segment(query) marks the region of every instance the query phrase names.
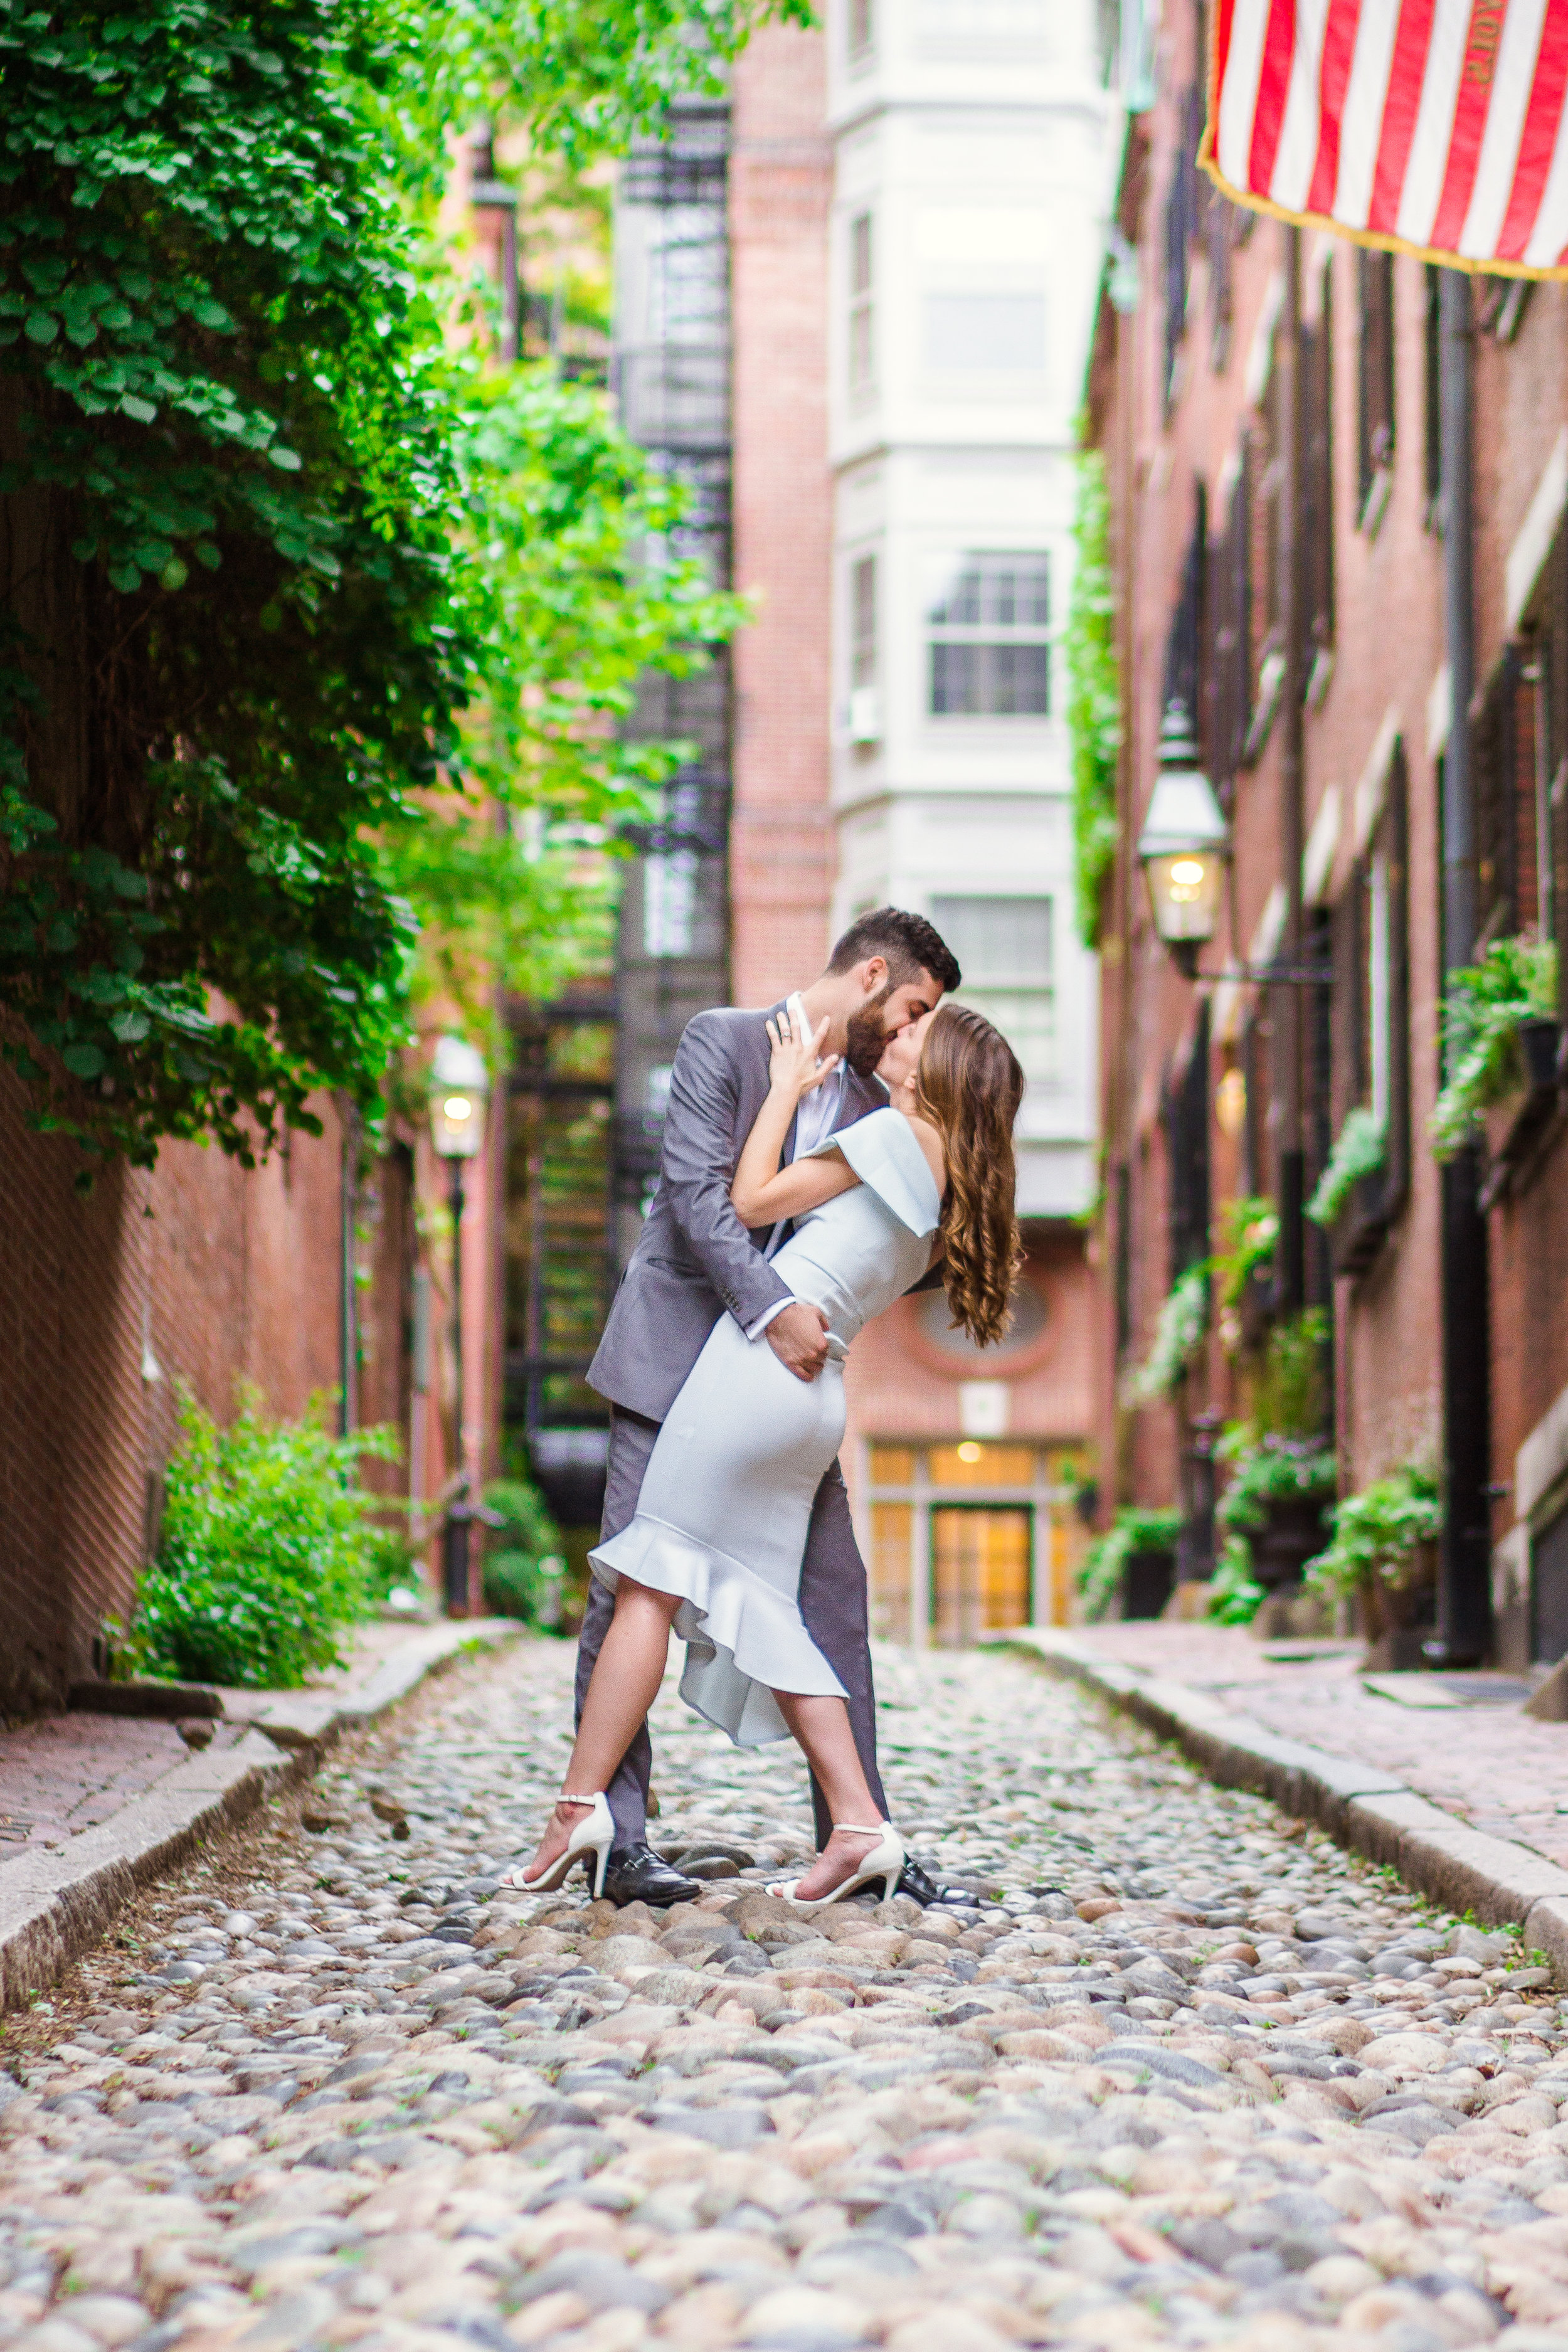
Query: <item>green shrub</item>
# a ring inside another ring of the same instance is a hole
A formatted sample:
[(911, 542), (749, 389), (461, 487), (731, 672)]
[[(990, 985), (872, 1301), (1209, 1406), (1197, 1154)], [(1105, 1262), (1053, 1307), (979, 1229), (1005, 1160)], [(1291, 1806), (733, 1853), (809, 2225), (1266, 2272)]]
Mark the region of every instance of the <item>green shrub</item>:
[(1243, 1538), (1234, 1536), (1225, 1546), (1209, 1585), (1209, 1595), (1205, 1613), (1208, 1621), (1224, 1624), (1245, 1624), (1250, 1622), (1265, 1597), (1264, 1589), (1252, 1577), (1250, 1549)]
[(1470, 1139), (1486, 1108), (1506, 1097), (1521, 1079), (1516, 1032), (1525, 1021), (1555, 1016), (1557, 1002), (1557, 950), (1554, 943), (1514, 937), (1495, 941), (1479, 964), (1453, 974), (1441, 1009), (1446, 1080), (1431, 1116), (1428, 1129), (1436, 1157), (1450, 1159)]
[(1359, 1181), (1378, 1172), (1386, 1164), (1386, 1123), (1367, 1108), (1356, 1107), (1348, 1113), (1327, 1163), (1306, 1207), (1306, 1216), (1324, 1229), (1332, 1226)]
[(1207, 1260), (1181, 1274), (1161, 1307), (1148, 1359), (1131, 1373), (1126, 1383), (1126, 1400), (1134, 1404), (1153, 1402), (1175, 1388), (1201, 1344), (1207, 1327), (1209, 1303)]
[(373, 1605), (384, 1587), (393, 1556), (385, 1532), (370, 1517), (385, 1503), (359, 1486), (359, 1458), (397, 1459), (397, 1438), (388, 1430), (364, 1430), (341, 1441), (328, 1433), (323, 1400), (300, 1423), (267, 1418), (256, 1391), (246, 1389), (232, 1426), (222, 1429), (186, 1394), (178, 1410), (182, 1438), (167, 1464), (163, 1523), (157, 1559), (141, 1578), (134, 1620), (125, 1648), (133, 1669), (168, 1676), (259, 1687), (297, 1687), (310, 1672), (339, 1663), (338, 1635)]
[(1374, 1580), (1394, 1588), (1407, 1581), (1416, 1553), (1437, 1538), (1443, 1522), (1438, 1485), (1429, 1469), (1408, 1465), (1340, 1503), (1332, 1514), (1333, 1538), (1328, 1548), (1308, 1565), (1305, 1580), (1318, 1590), (1356, 1593), (1365, 1591)]
[(1115, 1600), (1131, 1556), (1141, 1551), (1173, 1549), (1181, 1526), (1181, 1514), (1173, 1509), (1146, 1509), (1133, 1507), (1119, 1511), (1111, 1528), (1091, 1544), (1077, 1574), (1078, 1587), (1084, 1599), (1086, 1617), (1092, 1622), (1103, 1617)]
[(544, 1629), (556, 1629), (562, 1620), (564, 1570), (559, 1529), (537, 1488), (527, 1479), (513, 1477), (494, 1482), (485, 1490), (484, 1504), (504, 1522), (489, 1538), (482, 1576), (486, 1605), (494, 1614), (516, 1617)]
[(1231, 1473), (1215, 1511), (1216, 1528), (1226, 1541), (1212, 1584), (1208, 1615), (1224, 1622), (1247, 1622), (1264, 1595), (1253, 1580), (1249, 1536), (1265, 1526), (1274, 1502), (1331, 1499), (1337, 1486), (1337, 1462), (1332, 1449), (1323, 1442), (1324, 1387), (1322, 1358), (1328, 1326), (1321, 1309), (1310, 1309), (1273, 1329), (1256, 1384), (1252, 1417), (1226, 1426), (1215, 1451)]

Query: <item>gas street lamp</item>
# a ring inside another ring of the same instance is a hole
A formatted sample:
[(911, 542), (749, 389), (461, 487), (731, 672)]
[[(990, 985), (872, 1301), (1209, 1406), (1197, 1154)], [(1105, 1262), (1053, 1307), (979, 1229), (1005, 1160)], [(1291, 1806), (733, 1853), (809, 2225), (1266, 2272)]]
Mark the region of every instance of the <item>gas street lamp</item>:
[(448, 1165), (452, 1252), (452, 1297), (451, 1322), (454, 1362), (455, 1477), (443, 1530), (443, 1573), (446, 1606), (451, 1615), (466, 1612), (468, 1597), (469, 1525), (475, 1515), (465, 1459), (462, 1303), (461, 1227), (464, 1203), (463, 1168), (482, 1148), (489, 1085), (484, 1059), (478, 1050), (458, 1036), (445, 1035), (438, 1041), (428, 1076), (428, 1109), (434, 1150)]
[(1161, 735), (1160, 770), (1136, 852), (1144, 873), (1155, 930), (1184, 978), (1196, 978), (1199, 950), (1215, 934), (1230, 845), (1227, 824), (1209, 779), (1199, 765), (1188, 713), (1180, 699), (1167, 705)]

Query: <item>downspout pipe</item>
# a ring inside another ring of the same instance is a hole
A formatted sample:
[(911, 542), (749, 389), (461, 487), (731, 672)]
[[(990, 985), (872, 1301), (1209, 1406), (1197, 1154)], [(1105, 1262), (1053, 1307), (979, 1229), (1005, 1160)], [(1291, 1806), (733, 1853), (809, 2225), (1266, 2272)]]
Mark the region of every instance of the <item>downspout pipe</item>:
[[(1486, 1657), (1491, 1638), (1490, 1424), (1489, 1233), (1479, 1197), (1481, 1171), (1478, 1150), (1472, 1144), (1441, 1170), (1441, 1259), (1444, 1513), (1439, 1557), (1436, 1641), (1426, 1645), (1430, 1664), (1470, 1665)], [(1440, 286), (1440, 439), (1443, 490), (1445, 615), (1450, 713), (1442, 772), (1442, 961), (1445, 986), (1475, 958), (1477, 927), (1476, 822), (1471, 706), (1477, 683), (1473, 577), (1473, 329), (1470, 278), (1462, 271), (1444, 270)]]

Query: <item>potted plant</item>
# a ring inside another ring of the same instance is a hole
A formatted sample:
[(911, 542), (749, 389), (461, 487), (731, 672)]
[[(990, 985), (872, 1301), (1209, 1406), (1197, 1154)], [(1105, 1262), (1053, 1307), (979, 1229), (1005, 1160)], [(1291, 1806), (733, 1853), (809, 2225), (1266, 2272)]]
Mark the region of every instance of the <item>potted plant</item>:
[(1272, 1332), (1248, 1420), (1227, 1425), (1215, 1450), (1231, 1472), (1215, 1516), (1231, 1570), (1246, 1571), (1265, 1594), (1300, 1586), (1306, 1562), (1324, 1548), (1324, 1509), (1335, 1492), (1336, 1466), (1332, 1450), (1323, 1443), (1322, 1357), (1327, 1319), (1314, 1308), (1279, 1326)]
[(1342, 1501), (1331, 1513), (1332, 1537), (1328, 1548), (1310, 1563), (1306, 1580), (1315, 1591), (1356, 1599), (1370, 1646), (1363, 1664), (1384, 1669), (1415, 1668), (1421, 1664), (1422, 1625), (1436, 1582), (1436, 1544), (1442, 1522), (1437, 1480), (1422, 1465), (1407, 1465)]
[(1449, 1160), (1485, 1127), (1493, 1170), (1500, 1172), (1521, 1157), (1555, 1103), (1558, 1081), (1557, 954), (1555, 943), (1521, 936), (1494, 941), (1479, 963), (1454, 974), (1441, 1009), (1447, 1076), (1428, 1127), (1436, 1157)]
[(1107, 1616), (1120, 1597), (1123, 1620), (1158, 1618), (1174, 1588), (1175, 1549), (1181, 1516), (1173, 1509), (1130, 1507), (1120, 1510), (1110, 1529), (1089, 1548), (1076, 1580), (1084, 1602), (1086, 1619), (1093, 1622)]
[(1261, 1343), (1267, 1326), (1267, 1303), (1278, 1243), (1279, 1220), (1273, 1201), (1264, 1196), (1242, 1196), (1228, 1202), (1221, 1213), (1222, 1244), (1209, 1262), (1217, 1299), (1220, 1341), (1231, 1358)]
[(1331, 1253), (1337, 1274), (1360, 1275), (1373, 1262), (1387, 1234), (1386, 1188), (1387, 1122), (1362, 1105), (1349, 1111), (1306, 1210), (1308, 1217), (1331, 1234)]

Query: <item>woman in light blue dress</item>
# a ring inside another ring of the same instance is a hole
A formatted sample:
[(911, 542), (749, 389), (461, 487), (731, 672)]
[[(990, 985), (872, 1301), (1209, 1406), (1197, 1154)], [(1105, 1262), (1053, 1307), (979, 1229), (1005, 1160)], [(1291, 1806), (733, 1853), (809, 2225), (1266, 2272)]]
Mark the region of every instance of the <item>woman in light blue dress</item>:
[(743, 1747), (793, 1735), (803, 1748), (833, 1812), (834, 1835), (807, 1876), (779, 1890), (804, 1904), (839, 1900), (874, 1879), (890, 1892), (905, 1858), (898, 1832), (877, 1817), (850, 1729), (843, 1686), (803, 1623), (797, 1591), (814, 1496), (842, 1441), (845, 1420), (842, 1366), (855, 1334), (923, 1276), (939, 1249), (953, 1318), (982, 1346), (1002, 1336), (1018, 1259), (1012, 1130), (1023, 1089), (1022, 1072), (1005, 1038), (972, 1007), (947, 1003), (889, 1040), (879, 1068), (890, 1101), (784, 1168), (779, 1164), (801, 1097), (831, 1071), (816, 1059), (820, 1044), (785, 1013), (772, 1024), (771, 1090), (737, 1163), (731, 1198), (749, 1229), (793, 1221), (794, 1232), (772, 1262), (796, 1297), (818, 1308), (827, 1334), (828, 1363), (816, 1381), (800, 1381), (767, 1345), (722, 1315), (659, 1430), (632, 1523), (589, 1555), (594, 1574), (616, 1593), (616, 1610), (586, 1697), (563, 1795), (531, 1869), (510, 1882), (531, 1891), (559, 1884), (580, 1855), (594, 1854), (601, 1885), (612, 1832), (604, 1790), (663, 1679), (670, 1626), (688, 1643), (682, 1697)]

